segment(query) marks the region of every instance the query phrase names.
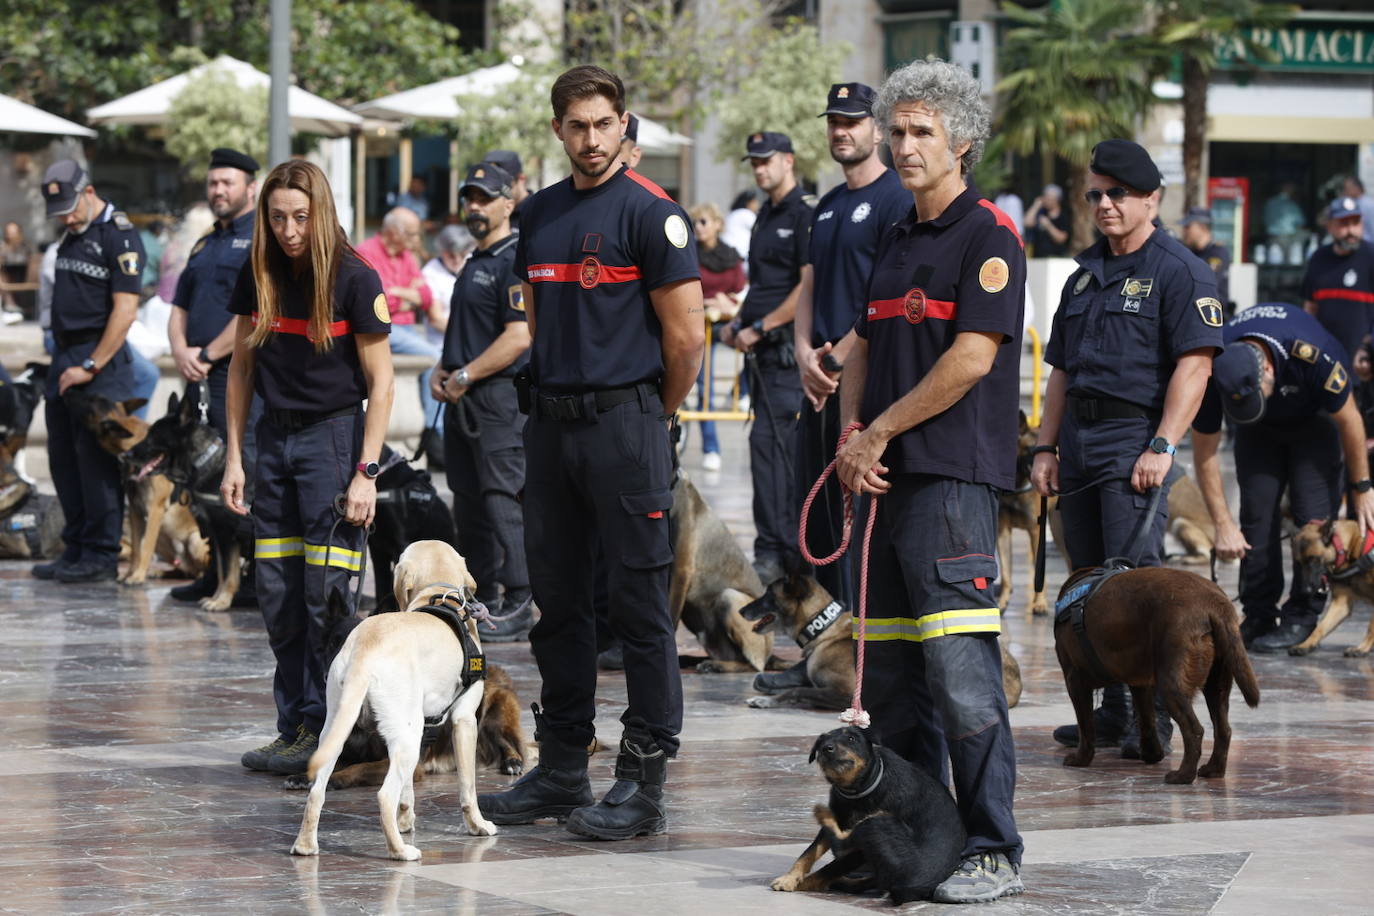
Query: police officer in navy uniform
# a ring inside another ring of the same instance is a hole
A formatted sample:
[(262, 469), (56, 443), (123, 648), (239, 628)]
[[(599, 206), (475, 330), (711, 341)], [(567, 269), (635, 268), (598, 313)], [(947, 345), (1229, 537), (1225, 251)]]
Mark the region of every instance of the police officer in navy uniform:
[(885, 131), (897, 173), (915, 203), (879, 243), (866, 298), (842, 381), (842, 417), (866, 426), (848, 439), (837, 456), (837, 472), (852, 491), (869, 495), (861, 514), (876, 513), (868, 561), (862, 700), (883, 743), (947, 785), (952, 779), (967, 838), (960, 867), (934, 890), (934, 900), (951, 903), (984, 902), (1023, 891), (1019, 870), (1023, 844), (1013, 815), (1016, 761), (1001, 675), (1000, 618), (995, 595), (998, 490), (1014, 487), (1026, 260), (1016, 225), (967, 183), (988, 136), (989, 118), (978, 82), (959, 66), (923, 60), (894, 71), (879, 91), (874, 110)]
[[(877, 245), (882, 234), (909, 211), (912, 199), (893, 170), (885, 166), (877, 153), (880, 135), (871, 113), (875, 90), (861, 83), (832, 84), (824, 113), (831, 156), (843, 169), (846, 180), (825, 194), (815, 208), (809, 235), (808, 259), (802, 270), (793, 333), (800, 380), (806, 398), (799, 426), (797, 500), (800, 504), (834, 455), (840, 430), (837, 390), (842, 366), (853, 341), (852, 328), (866, 305), (865, 295)], [(813, 556), (830, 554), (839, 540), (843, 519), (839, 488), (831, 488), (812, 507), (807, 530)], [(854, 597), (849, 563), (836, 563), (816, 569), (817, 578), (835, 598), (852, 608)]]
[[(1161, 174), (1145, 150), (1133, 141), (1113, 139), (1100, 142), (1093, 150), (1086, 195), (1103, 238), (1077, 256), (1080, 268), (1066, 281), (1044, 357), (1051, 366), (1031, 480), (1042, 496), (1059, 493), (1070, 568), (1099, 566), (1108, 558), (1128, 556), (1144, 567), (1161, 564), (1175, 448), (1198, 409), (1222, 335), (1223, 313), (1212, 269), (1150, 220)], [(1124, 685), (1106, 688), (1102, 706), (1095, 714), (1098, 740), (1109, 746), (1122, 742), (1125, 755), (1138, 755), (1138, 739), (1127, 741), (1127, 730), (1134, 722)], [(1159, 490), (1155, 513), (1141, 545), (1131, 545), (1132, 534), (1147, 512), (1153, 488)], [(1055, 729), (1055, 739), (1071, 746), (1078, 742), (1075, 725)], [(1161, 744), (1166, 746), (1172, 727), (1167, 713), (1158, 717)]]
[(1363, 223), (1358, 201), (1348, 196), (1332, 201), (1328, 211), (1327, 230), (1333, 241), (1314, 252), (1309, 262), (1302, 286), (1304, 306), (1341, 344), (1347, 353), (1354, 354), (1359, 350), (1374, 319), (1374, 244), (1364, 240), (1362, 234)]
[(466, 224), (478, 244), (455, 283), (440, 366), (433, 372), (431, 383), (436, 400), (447, 402), (444, 430), (446, 474), (454, 497), (453, 511), (460, 550), (477, 584), (478, 598), (498, 616), (519, 613), (498, 623), (499, 630), (482, 629), (483, 642), (503, 642), (525, 637), (533, 621), (519, 494), (525, 485), (525, 460), (521, 438), (525, 420), (518, 409), (512, 378), (524, 365), (530, 341), (520, 278), (513, 271), (517, 239), (510, 229), (512, 177), (493, 162), (472, 166), (459, 190)]
[(41, 185), (49, 218), (59, 218), (65, 230), (58, 242), (51, 318), (55, 349), (46, 387), (45, 404), (50, 472), (66, 519), (63, 531), (64, 551), (54, 562), (33, 566), (33, 576), (65, 582), (96, 582), (116, 579), (124, 505), (118, 460), (99, 446), (81, 414), (73, 410), (64, 396), (73, 390), (121, 401), (133, 395), (133, 369), (126, 336), (136, 316), (145, 256), (138, 232), (125, 214), (99, 196), (83, 167), (68, 158), (50, 166)]
[(1216, 241), (1212, 233), (1212, 217), (1210, 209), (1203, 207), (1195, 207), (1188, 210), (1181, 224), (1183, 243), (1209, 266), (1215, 275), (1218, 293), (1217, 297), (1230, 315), (1235, 309), (1229, 298), (1229, 269), (1231, 261), (1230, 251), (1223, 245)]
[(792, 324), (800, 288), (802, 267), (807, 263), (809, 235), (815, 202), (795, 180), (793, 147), (789, 137), (783, 133), (759, 132), (748, 138), (747, 155), (757, 184), (767, 195), (753, 228), (748, 259), (749, 289), (735, 321), (722, 330), (721, 342), (746, 353), (753, 420), (749, 435), (755, 529), (754, 566), (765, 583), (781, 574), (783, 555), (796, 549), (800, 503), (796, 496), (796, 426), (803, 398), (793, 345)]
[[(258, 164), (251, 156), (229, 148), (213, 149), (206, 179), (207, 202), (216, 219), (212, 231), (195, 243), (177, 283), (167, 328), (173, 358), (187, 384), (186, 397), (203, 398), (208, 407), (208, 422), (227, 439), (226, 402), (228, 369), (233, 350), (236, 319), (227, 308), (239, 272), (251, 253)], [(193, 602), (213, 594), (217, 584), (217, 564), (212, 562), (203, 576), (193, 583), (170, 590), (172, 598)], [(246, 464), (253, 465), (253, 421), (249, 422), (245, 437)], [(235, 603), (243, 604), (253, 587), (253, 575), (246, 575)]]
[(241, 271), (228, 307), (237, 319), (227, 395), (228, 440), (221, 494), (228, 509), (247, 516), (246, 471), (241, 450), (252, 391), (263, 401), (263, 416), (258, 425), (253, 514), (258, 600), (276, 663), (273, 690), (277, 710), (276, 739), (241, 756), (244, 767), (284, 774), (305, 773), (325, 719), (325, 625), (331, 606), (351, 606), (352, 578), (361, 572), (364, 528), (375, 518), (378, 465), (395, 393), (389, 344), (390, 314), (378, 274), (353, 250), (339, 224), (327, 178), (315, 164), (293, 158), (275, 167), (264, 180), (255, 223), (253, 254)]
[[(1291, 597), (1280, 609), (1284, 580), (1281, 544), (1282, 498), (1286, 489), (1294, 518), (1304, 521), (1334, 519), (1341, 503), (1343, 476), (1355, 495), (1355, 510), (1363, 531), (1374, 528), (1374, 492), (1370, 482), (1363, 424), (1351, 392), (1349, 364), (1342, 346), (1314, 318), (1292, 304), (1264, 304), (1242, 311), (1224, 327), (1225, 351), (1217, 357), (1203, 403), (1193, 423), (1193, 444), (1199, 483), (1215, 526), (1217, 556), (1227, 559), (1241, 558), (1240, 597), (1245, 616), (1241, 629), (1247, 646), (1258, 652), (1281, 652), (1308, 637), (1323, 609), (1325, 596), (1303, 581), (1295, 565)], [(1240, 526), (1236, 526), (1227, 507), (1217, 456), (1223, 412), (1236, 424), (1235, 457), (1240, 500)]]
[[(667, 607), (673, 462), (667, 422), (695, 383), (704, 347), (704, 313), (696, 252), (686, 213), (657, 185), (619, 163), (625, 120), (624, 87), (617, 76), (595, 66), (579, 66), (559, 76), (551, 92), (554, 128), (573, 166), (572, 176), (533, 195), (526, 208), (515, 261), (532, 336), (528, 422), (524, 431), (527, 466), (524, 505), (530, 579), (541, 617), (529, 636), (542, 680), (542, 711), (535, 716), (540, 763), (507, 791), (480, 797), (482, 813), (498, 824), (529, 823), (541, 817), (566, 817), (569, 831), (598, 839), (621, 839), (666, 830), (663, 793), (667, 759), (678, 753), (683, 701), (673, 623)], [(587, 749), (595, 736), (597, 647), (593, 595), (598, 543), (609, 583), (609, 624), (622, 645), (628, 700), (615, 770), (617, 781), (600, 802), (592, 804)]]

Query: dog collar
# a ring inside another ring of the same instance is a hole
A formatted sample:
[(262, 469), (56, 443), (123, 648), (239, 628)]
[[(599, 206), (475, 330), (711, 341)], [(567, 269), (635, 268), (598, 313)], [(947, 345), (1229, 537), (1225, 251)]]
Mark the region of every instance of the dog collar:
[(846, 609), (840, 601), (832, 601), (808, 621), (801, 629), (794, 639), (801, 648), (815, 640), (843, 615)]
[(878, 786), (884, 775), (884, 765), (881, 756), (878, 756), (876, 770), (871, 781), (866, 788), (856, 792), (844, 789), (838, 786), (832, 786), (833, 790), (844, 798), (851, 799), (859, 799), (871, 794)]

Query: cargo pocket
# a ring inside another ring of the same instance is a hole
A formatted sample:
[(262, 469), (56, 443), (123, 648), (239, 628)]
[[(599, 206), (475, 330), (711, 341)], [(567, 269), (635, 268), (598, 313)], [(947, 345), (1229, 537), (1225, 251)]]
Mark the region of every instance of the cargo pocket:
[(627, 515), (626, 527), (621, 543), (621, 562), (630, 569), (654, 569), (672, 562), (668, 514), (672, 504), (671, 490), (667, 487), (620, 492), (621, 505)]
[(937, 559), (936, 569), (940, 584), (937, 600), (943, 611), (923, 616), (921, 622), (923, 639), (935, 636), (975, 633), (999, 634), (1001, 630), (999, 609), (990, 588), (998, 573), (998, 561), (991, 555), (975, 553)]

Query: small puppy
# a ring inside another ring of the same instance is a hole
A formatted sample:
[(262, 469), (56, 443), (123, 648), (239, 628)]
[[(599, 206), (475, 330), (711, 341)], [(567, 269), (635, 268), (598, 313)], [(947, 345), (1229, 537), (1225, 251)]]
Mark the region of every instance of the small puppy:
[(460, 803), (469, 834), (495, 836), (498, 828), (480, 815), (475, 788), (477, 712), (484, 694), (485, 681), (480, 677), (464, 690), (463, 677), (471, 663), (464, 641), (442, 619), (419, 610), (430, 603), (461, 601), (458, 609), (472, 644), (480, 650), (477, 623), (465, 610), (475, 586), (463, 559), (447, 543), (421, 540), (405, 549), (396, 568), (396, 599), (403, 612), (376, 615), (363, 620), (349, 635), (330, 668), (326, 685), (327, 713), (319, 747), (311, 759), (307, 776), (313, 781), (300, 830), (291, 851), (297, 855), (318, 855), (317, 827), (330, 775), (356, 722), (365, 710), (386, 742), (390, 767), (378, 795), (381, 823), (391, 859), (418, 861), (421, 850), (402, 841), (401, 833), (413, 830), (415, 823), (413, 773), (420, 759), (424, 719), (448, 712), (455, 724), (457, 765), (460, 772)]
[[(824, 733), (814, 743), (809, 761), (817, 762), (831, 787), (828, 805), (816, 804), (814, 812), (821, 829), (788, 872), (770, 883), (775, 891), (823, 891), (835, 889), (857, 892), (876, 888), (888, 892), (894, 905), (930, 898), (938, 885), (952, 874), (959, 864), (967, 837), (955, 801), (945, 787), (895, 753), (879, 745), (868, 731), (850, 726)], [(833, 847), (835, 860), (811, 874), (811, 867)], [(858, 879), (844, 877), (865, 866), (873, 871), (870, 877)]]
[[(1077, 570), (1063, 585), (1054, 627), (1057, 654), (1079, 727), (1079, 746), (1063, 760), (1066, 766), (1087, 767), (1095, 756), (1092, 690), (1117, 682), (1130, 686), (1140, 729), (1142, 761), (1155, 764), (1165, 756), (1156, 731), (1154, 693), (1160, 692), (1185, 746), (1181, 766), (1165, 775), (1166, 784), (1189, 784), (1198, 776), (1219, 777), (1225, 774), (1231, 734), (1227, 712), (1233, 680), (1251, 708), (1259, 704), (1259, 688), (1243, 645), (1234, 607), (1218, 586), (1189, 571), (1166, 568), (1142, 568), (1123, 571), (1104, 581), (1083, 607), (1083, 633), (1075, 631), (1066, 597), (1095, 570)], [(1197, 691), (1203, 690), (1214, 727), (1213, 753), (1206, 765), (1198, 767), (1203, 729), (1191, 707)], [(1099, 660), (1103, 671), (1098, 674), (1093, 655)]]
[[(1358, 523), (1350, 520), (1308, 522), (1294, 538), (1293, 551), (1303, 575), (1314, 585), (1325, 579), (1329, 580), (1331, 599), (1312, 632), (1306, 639), (1288, 649), (1289, 655), (1300, 656), (1309, 654), (1337, 627), (1350, 615), (1353, 600), (1374, 601), (1374, 569), (1358, 570), (1357, 566), (1362, 550)], [(1365, 638), (1358, 644), (1344, 650), (1345, 657), (1365, 657), (1374, 649), (1374, 618), (1372, 618)]]

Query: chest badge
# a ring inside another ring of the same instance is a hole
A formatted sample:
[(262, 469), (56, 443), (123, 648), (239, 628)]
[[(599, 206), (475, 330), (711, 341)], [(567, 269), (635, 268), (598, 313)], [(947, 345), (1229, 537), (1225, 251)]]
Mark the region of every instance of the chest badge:
[(1357, 273), (1353, 268), (1346, 271), (1343, 277), (1343, 283), (1345, 287), (1353, 287), (1357, 280)]
[(600, 262), (594, 257), (589, 256), (581, 262), (580, 269), (579, 283), (585, 290), (594, 288), (599, 284), (602, 268)]
[(790, 238), (794, 234), (794, 230), (792, 228), (780, 227), (776, 231), (777, 237), (784, 239)]
[(1224, 315), (1221, 304), (1217, 299), (1210, 297), (1206, 297), (1196, 300), (1196, 306), (1204, 323), (1209, 326), (1218, 328), (1222, 327)]
[(588, 233), (584, 238), (581, 250), (584, 253), (598, 253), (601, 245), (602, 237), (600, 233)]
[(1135, 297), (1142, 298), (1150, 296), (1153, 286), (1153, 279), (1128, 278), (1123, 285), (1122, 294), (1127, 297)]
[(1000, 257), (991, 257), (984, 262), (979, 271), (979, 283), (984, 291), (990, 293), (998, 293), (1006, 287), (1009, 280), (1009, 268), (1005, 260)]
[(1295, 358), (1310, 364), (1315, 364), (1317, 360), (1319, 352), (1316, 346), (1304, 341), (1298, 340), (1294, 343), (1293, 350), (1293, 354)]
[(1091, 275), (1086, 271), (1081, 273), (1072, 290), (1074, 295), (1081, 294), (1087, 287), (1091, 279)]
[(1125, 299), (1123, 306), (1123, 311), (1128, 313), (1137, 314), (1140, 312), (1141, 299), (1133, 297), (1129, 297)]
[(861, 223), (871, 214), (871, 204), (865, 200), (859, 204), (852, 212), (850, 218), (852, 223)]
[(1209, 266), (1214, 272), (1220, 270), (1222, 266), (1222, 258), (1215, 256), (1207, 258), (1207, 262)]
[(904, 316), (909, 323), (915, 325), (920, 324), (926, 316), (926, 294), (919, 288), (914, 288), (905, 295), (903, 302)]
[(391, 319), (386, 298), (385, 293), (379, 293), (374, 300), (373, 307), (374, 313), (378, 320), (386, 324), (391, 324)]

